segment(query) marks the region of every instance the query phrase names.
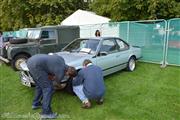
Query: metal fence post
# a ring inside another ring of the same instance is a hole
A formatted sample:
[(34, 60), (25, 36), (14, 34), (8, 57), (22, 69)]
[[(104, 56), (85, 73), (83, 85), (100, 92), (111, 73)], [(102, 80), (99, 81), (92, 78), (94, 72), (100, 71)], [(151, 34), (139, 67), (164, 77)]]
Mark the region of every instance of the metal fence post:
[[(175, 55), (177, 56), (173, 56), (173, 57), (178, 57), (175, 59), (178, 59), (178, 60), (174, 62), (173, 63), (172, 59), (170, 59), (172, 56), (172, 55), (173, 55), (171, 51), (172, 51), (171, 48), (171, 43), (169, 42), (173, 42), (170, 40), (176, 40), (171, 38), (171, 37), (180, 36), (180, 34), (179, 36), (180, 30), (179, 32), (180, 29), (178, 29), (178, 32), (177, 29), (178, 28), (180, 28), (179, 26), (180, 24), (175, 23), (177, 24), (172, 28), (172, 26), (174, 23), (175, 22), (180, 22), (180, 18), (173, 18), (169, 20), (168, 21), (167, 36), (166, 51), (165, 58), (166, 64), (171, 65), (180, 66), (179, 62), (177, 61), (179, 60), (180, 60), (180, 51), (177, 52), (179, 53)], [(173, 49), (178, 49), (179, 50), (179, 47), (178, 45), (180, 41), (177, 42), (177, 43), (173, 43), (173, 46), (176, 44), (177, 46), (175, 48), (173, 47)], [(178, 37), (177, 40), (180, 40), (180, 37)], [(170, 58), (167, 56), (169, 55), (171, 56)], [(174, 32), (172, 33), (171, 32), (172, 30)], [(178, 33), (176, 34), (172, 34), (175, 33)]]
[(164, 39), (163, 52), (163, 59), (161, 67), (164, 68), (165, 68), (167, 64), (166, 60), (167, 54), (167, 47), (168, 43), (167, 36), (167, 31), (169, 33), (167, 29), (168, 29), (167, 24), (169, 23), (165, 20), (162, 20), (165, 22), (165, 26), (164, 30), (165, 32)]
[(130, 21), (128, 21), (127, 28), (127, 42), (129, 42), (129, 38), (130, 28)]

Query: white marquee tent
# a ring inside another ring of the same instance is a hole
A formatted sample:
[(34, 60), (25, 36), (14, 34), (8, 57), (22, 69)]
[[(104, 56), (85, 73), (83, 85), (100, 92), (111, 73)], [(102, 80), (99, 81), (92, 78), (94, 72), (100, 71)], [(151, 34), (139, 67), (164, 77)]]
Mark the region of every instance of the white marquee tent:
[(60, 25), (85, 25), (96, 24), (107, 23), (111, 20), (109, 18), (103, 17), (95, 14), (95, 13), (88, 11), (80, 10), (80, 9), (78, 10), (72, 14), (60, 23), (62, 24)]

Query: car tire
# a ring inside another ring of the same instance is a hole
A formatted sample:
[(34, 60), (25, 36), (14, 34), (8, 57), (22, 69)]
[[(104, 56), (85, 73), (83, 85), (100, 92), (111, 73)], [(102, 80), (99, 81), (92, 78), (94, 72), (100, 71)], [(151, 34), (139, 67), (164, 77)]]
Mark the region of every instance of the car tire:
[(136, 64), (136, 59), (133, 55), (132, 58), (131, 56), (128, 62), (127, 69), (127, 70), (132, 72), (133, 71), (135, 70)]
[(15, 44), (27, 43), (27, 39), (13, 39), (8, 41), (10, 42), (8, 43)]
[(53, 82), (53, 86), (55, 90), (62, 90), (66, 87), (67, 83), (61, 83), (61, 84), (54, 80)]
[(35, 84), (33, 83), (31, 83), (31, 87), (35, 87)]
[(29, 56), (25, 54), (21, 54), (16, 56), (15, 57), (11, 62), (11, 65), (14, 70), (17, 71), (17, 70), (21, 70), (20, 67), (20, 63), (24, 62), (22, 61), (28, 61), (26, 60), (30, 57)]
[(76, 95), (73, 90), (72, 81), (70, 78), (67, 83), (65, 89), (64, 87), (64, 91), (72, 95)]

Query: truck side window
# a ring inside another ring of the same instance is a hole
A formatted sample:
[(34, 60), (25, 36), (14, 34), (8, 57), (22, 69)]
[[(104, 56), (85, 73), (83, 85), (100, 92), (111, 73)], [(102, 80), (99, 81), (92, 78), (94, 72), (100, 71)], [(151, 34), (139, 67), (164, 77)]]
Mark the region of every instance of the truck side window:
[(49, 38), (48, 31), (42, 31), (41, 38)]
[(50, 31), (42, 31), (41, 38), (47, 38), (54, 39), (55, 37), (55, 31), (54, 31), (48, 30)]

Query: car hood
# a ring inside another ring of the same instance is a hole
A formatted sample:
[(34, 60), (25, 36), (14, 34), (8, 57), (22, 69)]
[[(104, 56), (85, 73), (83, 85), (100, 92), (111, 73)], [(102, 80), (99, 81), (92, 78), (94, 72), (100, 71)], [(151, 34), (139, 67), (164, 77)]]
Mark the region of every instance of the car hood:
[(75, 67), (77, 69), (78, 69), (82, 68), (82, 64), (85, 59), (90, 59), (91, 60), (94, 55), (89, 54), (85, 53), (81, 53), (73, 52), (74, 53), (66, 52), (60, 52), (56, 53), (56, 54), (64, 58), (65, 62), (67, 65)]
[(37, 47), (38, 44), (34, 42), (27, 42), (29, 43), (25, 43), (15, 44), (9, 44), (9, 47), (22, 47), (20, 48), (24, 47), (27, 48), (25, 47), (34, 46), (36, 45)]

